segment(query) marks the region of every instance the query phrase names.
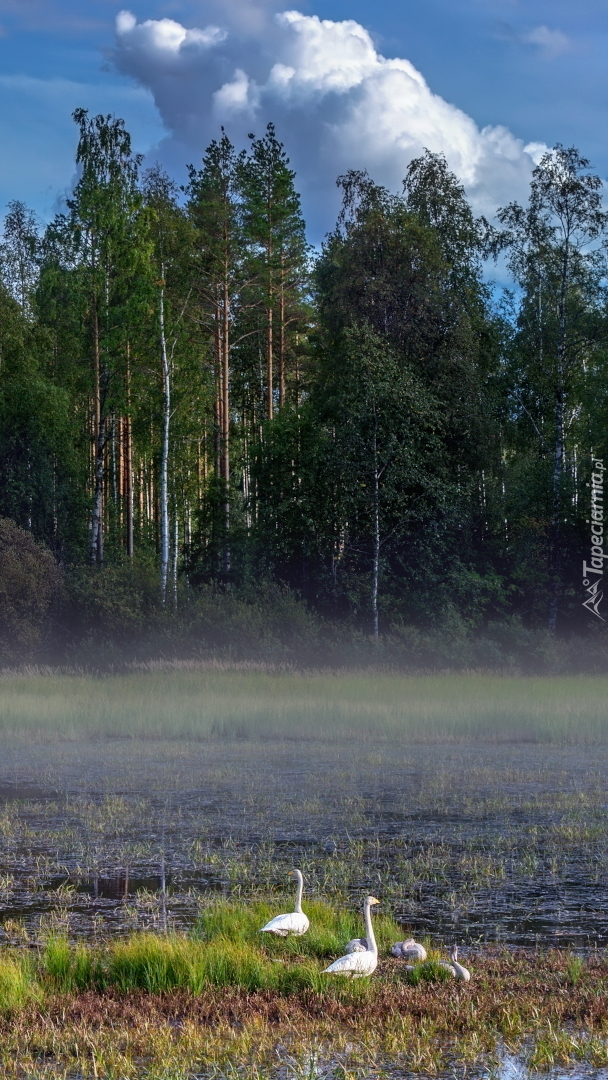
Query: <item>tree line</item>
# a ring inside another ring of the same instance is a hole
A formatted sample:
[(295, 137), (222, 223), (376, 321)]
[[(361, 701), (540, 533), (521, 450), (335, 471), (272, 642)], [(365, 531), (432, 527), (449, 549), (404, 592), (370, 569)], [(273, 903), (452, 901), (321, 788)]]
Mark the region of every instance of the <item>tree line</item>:
[[(471, 631), (508, 622), (572, 633), (602, 622), (582, 604), (581, 566), (589, 546), (591, 456), (604, 457), (608, 397), (607, 216), (602, 203), (602, 183), (577, 149), (558, 146), (544, 155), (532, 174), (529, 202), (499, 209), (496, 226), (476, 217), (443, 156), (426, 152), (408, 166), (401, 193), (392, 193), (361, 171), (340, 176), (342, 209), (320, 252), (308, 246), (295, 175), (272, 123), (239, 151), (223, 129), (180, 189), (159, 167), (144, 170), (122, 120), (78, 110), (77, 182), (62, 211), (44, 228), (21, 201), (9, 203), (0, 248), (0, 512), (47, 546), (67, 574), (103, 575), (111, 567), (146, 567), (163, 608), (170, 612), (206, 586), (227, 597), (243, 590), (288, 589), (320, 616), (342, 621), (375, 638), (412, 626)], [(487, 271), (495, 258), (512, 283), (499, 289)]]

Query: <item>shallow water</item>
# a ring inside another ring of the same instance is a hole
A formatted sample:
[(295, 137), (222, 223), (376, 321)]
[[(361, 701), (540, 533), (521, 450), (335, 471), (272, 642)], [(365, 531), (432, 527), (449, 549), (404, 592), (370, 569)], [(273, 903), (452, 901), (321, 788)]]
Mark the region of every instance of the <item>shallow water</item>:
[(285, 874), (292, 865), (302, 865), (309, 890), (341, 903), (358, 904), (361, 893), (373, 890), (407, 929), (438, 942), (502, 942), (522, 946), (559, 945), (585, 950), (608, 945), (608, 751), (604, 748), (565, 748), (517, 744), (496, 746), (356, 744), (341, 748), (319, 742), (228, 742), (198, 743), (109, 740), (37, 745), (7, 745), (0, 748), (0, 921), (9, 940), (35, 940), (42, 924), (60, 926), (76, 936), (91, 937), (146, 927), (188, 926), (212, 896), (274, 896), (279, 911), (292, 895)]

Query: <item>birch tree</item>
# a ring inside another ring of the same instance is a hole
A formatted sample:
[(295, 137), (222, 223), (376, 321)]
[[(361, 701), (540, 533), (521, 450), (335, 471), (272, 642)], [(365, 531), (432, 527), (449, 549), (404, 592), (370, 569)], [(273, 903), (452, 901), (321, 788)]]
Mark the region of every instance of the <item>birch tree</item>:
[[(577, 407), (575, 391), (583, 366), (596, 346), (605, 340), (604, 320), (597, 317), (604, 305), (607, 267), (604, 247), (608, 218), (602, 204), (602, 180), (589, 169), (590, 163), (573, 147), (558, 146), (544, 155), (533, 174), (528, 207), (513, 203), (497, 212), (505, 231), (494, 241), (494, 251), (506, 250), (509, 267), (524, 293), (522, 315), (534, 308), (536, 347), (527, 364), (526, 383), (537, 388), (527, 413), (544, 449), (551, 447), (551, 516), (549, 532), (549, 565), (550, 587), (548, 622), (550, 629), (556, 629), (560, 589), (559, 572), (560, 540), (564, 511), (564, 485), (568, 427)], [(516, 399), (524, 407), (515, 387)]]
[(2, 240), (0, 244), (0, 265), (3, 282), (20, 305), (25, 316), (30, 319), (33, 315), (32, 306), (32, 299), (39, 275), (40, 227), (35, 215), (24, 203), (18, 200), (12, 200), (8, 205), (8, 212), (4, 220)]
[[(183, 269), (183, 255), (191, 236), (186, 236), (186, 224), (184, 215), (177, 204), (177, 189), (168, 176), (157, 167), (146, 173), (144, 188), (147, 209), (149, 213), (153, 246), (152, 254), (156, 294), (157, 318), (161, 381), (161, 437), (159, 489), (160, 513), (160, 582), (162, 603), (166, 604), (170, 562), (170, 507), (169, 474), (171, 445), (170, 438), (171, 421), (175, 407), (173, 388), (176, 352), (184, 324), (184, 318), (190, 295)], [(174, 559), (177, 560), (177, 541), (176, 537)], [(177, 511), (174, 516), (174, 525), (177, 530)]]
[(441, 423), (434, 410), (432, 400), (413, 373), (396, 358), (384, 340), (367, 327), (347, 330), (333, 357), (333, 363), (323, 386), (324, 405), (319, 406), (324, 425), (327, 463), (337, 486), (334, 500), (337, 555), (346, 578), (357, 565), (359, 570), (367, 564), (369, 607), (372, 638), (379, 638), (379, 597), (385, 552), (391, 541), (403, 542), (412, 523), (424, 515), (428, 503), (436, 500), (442, 485), (433, 466), (433, 449), (438, 450), (438, 435)]

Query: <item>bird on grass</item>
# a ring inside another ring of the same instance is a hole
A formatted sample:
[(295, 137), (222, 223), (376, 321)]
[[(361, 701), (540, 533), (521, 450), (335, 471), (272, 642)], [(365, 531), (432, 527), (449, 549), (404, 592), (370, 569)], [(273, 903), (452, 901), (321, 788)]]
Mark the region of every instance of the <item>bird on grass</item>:
[(441, 966), (451, 973), (456, 979), (467, 982), (470, 981), (471, 977), (470, 971), (458, 962), (458, 947), (455, 945), (450, 948), (450, 961), (441, 962)]
[(309, 919), (303, 912), (301, 906), (303, 887), (303, 877), (299, 868), (290, 871), (288, 876), (297, 879), (298, 885), (294, 912), (278, 915), (267, 923), (259, 932), (270, 933), (283, 937), (290, 935), (301, 936), (309, 930)]
[(332, 963), (323, 973), (339, 974), (353, 978), (371, 975), (377, 966), (378, 958), (378, 950), (373, 929), (371, 915), (371, 907), (380, 903), (374, 896), (366, 896), (363, 908), (366, 932), (365, 938), (355, 939), (348, 945), (365, 942), (365, 948), (356, 948), (349, 952)]
[(427, 952), (423, 945), (417, 942), (412, 938), (396, 943), (391, 947), (391, 953), (394, 957), (412, 960), (423, 961), (427, 959)]

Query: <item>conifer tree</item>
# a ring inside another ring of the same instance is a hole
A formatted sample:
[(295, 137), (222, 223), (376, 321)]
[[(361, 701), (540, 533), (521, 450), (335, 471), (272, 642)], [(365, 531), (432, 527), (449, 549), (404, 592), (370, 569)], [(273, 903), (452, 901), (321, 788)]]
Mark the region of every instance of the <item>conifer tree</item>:
[(275, 411), (275, 388), (280, 409), (286, 402), (287, 334), (302, 316), (302, 295), (306, 274), (307, 247), (299, 197), (294, 186), (295, 174), (289, 167), (289, 159), (276, 136), (274, 125), (269, 123), (264, 137), (257, 139), (252, 135), (249, 153), (239, 158), (238, 170), (244, 215), (244, 230), (250, 249), (249, 256), (252, 266), (252, 276), (256, 279), (264, 321), (264, 350), (266, 358), (266, 416), (271, 421)]
[(93, 506), (91, 524), (90, 561), (102, 565), (104, 558), (104, 469), (111, 395), (118, 392), (117, 372), (125, 361), (130, 309), (133, 298), (133, 286), (141, 271), (142, 249), (139, 232), (141, 199), (138, 189), (138, 171), (141, 158), (132, 154), (130, 137), (122, 120), (101, 115), (89, 119), (87, 110), (77, 109), (72, 116), (80, 129), (76, 160), (81, 169), (81, 175), (68, 202), (68, 215), (58, 225), (66, 244), (70, 246), (72, 263), (77, 269), (81, 290), (86, 300), (86, 316), (93, 377)]

